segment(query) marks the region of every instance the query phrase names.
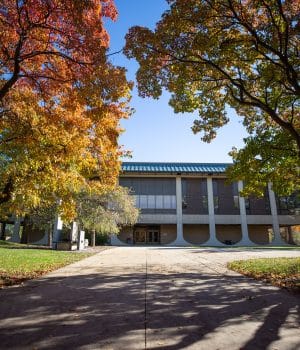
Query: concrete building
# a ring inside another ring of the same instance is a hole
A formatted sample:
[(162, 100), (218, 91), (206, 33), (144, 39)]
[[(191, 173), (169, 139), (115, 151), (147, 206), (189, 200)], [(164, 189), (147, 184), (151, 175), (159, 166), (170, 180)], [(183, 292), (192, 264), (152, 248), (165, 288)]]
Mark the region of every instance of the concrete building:
[(142, 163), (124, 162), (119, 181), (120, 185), (130, 188), (140, 211), (138, 223), (133, 227), (124, 228), (118, 236), (112, 235), (111, 240), (112, 245), (141, 244), (155, 244), (184, 246), (189, 245), (205, 245), (210, 246), (235, 245), (246, 246), (266, 244), (279, 245), (300, 243), (296, 241), (300, 225), (300, 204), (297, 196), (276, 198), (270, 183), (266, 189), (264, 197), (260, 198), (251, 197), (245, 198), (239, 196), (239, 192), (243, 187), (243, 182), (227, 183), (225, 171), (229, 164), (175, 163)]

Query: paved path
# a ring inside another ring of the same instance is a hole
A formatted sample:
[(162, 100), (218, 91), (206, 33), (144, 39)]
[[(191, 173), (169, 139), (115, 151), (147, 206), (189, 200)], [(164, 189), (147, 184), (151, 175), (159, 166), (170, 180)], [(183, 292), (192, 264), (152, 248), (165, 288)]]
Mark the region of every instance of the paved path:
[(156, 349), (239, 350), (280, 349), (296, 350), (300, 349), (299, 312), (300, 302), (299, 297), (278, 289), (249, 279), (226, 269), (225, 264), (230, 260), (261, 256), (300, 256), (300, 251), (267, 251), (269, 252), (207, 249), (122, 247), (109, 249), (89, 258), (49, 274), (43, 278), (26, 283), (25, 286), (0, 290), (0, 349), (119, 349)]

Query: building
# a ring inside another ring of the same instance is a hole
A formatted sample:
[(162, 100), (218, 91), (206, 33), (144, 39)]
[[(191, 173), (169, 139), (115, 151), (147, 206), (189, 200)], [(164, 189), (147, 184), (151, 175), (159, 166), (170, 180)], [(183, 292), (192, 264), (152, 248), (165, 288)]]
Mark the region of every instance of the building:
[(235, 183), (226, 183), (225, 169), (231, 164), (175, 163), (144, 163), (124, 162), (119, 181), (120, 185), (130, 188), (141, 213), (137, 224), (133, 227), (123, 228), (118, 236), (113, 235), (110, 242), (114, 245), (141, 244), (184, 245), (206, 245), (211, 246), (234, 245), (246, 246), (260, 244), (282, 245), (288, 243), (293, 243), (293, 237), (299, 235), (300, 215), (299, 211), (300, 204), (297, 197), (276, 197), (270, 183), (263, 198), (250, 197), (246, 198), (239, 196), (239, 192), (243, 187), (242, 181)]

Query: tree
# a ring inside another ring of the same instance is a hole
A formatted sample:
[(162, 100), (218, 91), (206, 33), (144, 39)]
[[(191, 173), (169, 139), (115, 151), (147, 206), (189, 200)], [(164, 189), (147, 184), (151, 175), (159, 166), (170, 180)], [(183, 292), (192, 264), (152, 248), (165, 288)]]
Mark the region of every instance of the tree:
[(134, 199), (130, 194), (128, 189), (120, 186), (118, 186), (111, 190), (106, 192), (101, 195), (87, 193), (85, 192), (80, 193), (77, 199), (77, 217), (76, 221), (85, 229), (89, 230), (93, 233), (92, 245), (95, 246), (95, 232), (103, 234), (117, 234), (122, 226), (130, 226), (135, 224), (139, 215), (139, 211), (135, 206)]
[(30, 213), (39, 206), (49, 207), (54, 203), (60, 203), (57, 209), (67, 221), (76, 215), (75, 197), (81, 190), (99, 193), (115, 187), (119, 169), (119, 159), (122, 152), (117, 143), (121, 129), (119, 123), (120, 119), (128, 117), (130, 110), (128, 104), (130, 97), (131, 83), (127, 82), (124, 69), (112, 66), (106, 55), (108, 36), (102, 24), (102, 16), (115, 19), (116, 11), (112, 0), (88, 0), (84, 1), (70, 0), (9, 1), (2, 0), (0, 11), (0, 30), (1, 34), (0, 59), (0, 214), (14, 213), (21, 216)]
[[(59, 103), (48, 102), (41, 107), (35, 95), (31, 90), (27, 90), (22, 93), (11, 94), (10, 102), (16, 118), (3, 118), (0, 122), (2, 132), (1, 137), (3, 141), (0, 145), (1, 160), (0, 179), (0, 188), (2, 192), (2, 204), (0, 208), (3, 213), (13, 212), (18, 215), (23, 215), (40, 205), (42, 200), (45, 205), (49, 205), (60, 200), (60, 209), (65, 219), (72, 218), (75, 214), (75, 206), (74, 195), (84, 188), (88, 191), (102, 192), (107, 189), (115, 186), (119, 168), (119, 159), (121, 152), (118, 146), (117, 141), (120, 132), (119, 119), (128, 115), (127, 103), (129, 96), (130, 86), (126, 81), (125, 72), (108, 64), (105, 68), (101, 66), (102, 72), (95, 71), (96, 78), (92, 75), (81, 81), (80, 87), (73, 87), (61, 94)], [(6, 184), (11, 184), (9, 191)]]
[(245, 190), (261, 192), (270, 177), (276, 186), (286, 180), (286, 186), (278, 186), (278, 190), (290, 192), (299, 186), (300, 146), (300, 107), (299, 103), (300, 87), (299, 81), (300, 59), (299, 53), (300, 41), (299, 30), (300, 2), (291, 0), (287, 1), (223, 0), (168, 0), (171, 8), (163, 14), (154, 31), (143, 27), (132, 27), (126, 37), (125, 55), (130, 58), (135, 58), (140, 65), (137, 74), (138, 88), (141, 96), (160, 97), (163, 88), (171, 92), (170, 104), (176, 112), (191, 112), (198, 111), (200, 119), (194, 120), (193, 133), (203, 132), (203, 140), (209, 142), (216, 136), (217, 129), (227, 123), (226, 106), (232, 106), (241, 117), (250, 135), (245, 141), (247, 147), (239, 151), (233, 149), (235, 164), (230, 174), (236, 179), (246, 179), (249, 172), (255, 179)]
[(109, 42), (109, 37), (103, 26), (102, 16), (116, 20), (117, 12), (112, 0), (14, 0), (0, 0), (0, 31), (1, 35), (0, 56), (0, 72), (1, 76), (0, 101), (5, 98), (13, 87), (26, 85), (39, 94), (42, 99), (56, 93), (58, 88), (63, 84), (71, 84), (92, 71), (98, 65), (103, 63), (105, 50)]

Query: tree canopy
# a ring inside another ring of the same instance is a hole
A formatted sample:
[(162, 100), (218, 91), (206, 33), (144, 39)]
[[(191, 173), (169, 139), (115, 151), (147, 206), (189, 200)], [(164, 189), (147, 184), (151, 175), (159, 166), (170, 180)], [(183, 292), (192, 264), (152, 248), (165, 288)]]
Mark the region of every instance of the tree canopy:
[(103, 16), (115, 20), (117, 12), (112, 0), (88, 0), (84, 1), (70, 0), (0, 0), (0, 31), (1, 35), (0, 56), (0, 214), (13, 213), (19, 215), (30, 213), (32, 209), (42, 205), (46, 207), (56, 202), (61, 203), (59, 208), (65, 219), (72, 219), (76, 214), (76, 194), (82, 191), (102, 193), (115, 186), (119, 169), (119, 159), (122, 152), (117, 143), (121, 129), (119, 123), (120, 119), (129, 117), (131, 111), (128, 105), (130, 97), (131, 83), (127, 82), (124, 69), (110, 64), (107, 55), (109, 37), (103, 25)]
[(231, 0), (167, 0), (171, 8), (165, 12), (153, 31), (144, 27), (132, 27), (126, 37), (125, 55), (130, 58), (135, 58), (140, 65), (137, 73), (138, 89), (141, 96), (159, 98), (164, 88), (171, 93), (170, 104), (176, 112), (199, 112), (199, 118), (194, 121), (193, 132), (203, 132), (202, 139), (209, 142), (216, 136), (217, 129), (229, 122), (226, 106), (232, 107), (241, 116), (250, 136), (245, 139), (245, 149), (231, 151), (236, 165), (229, 171), (233, 179), (247, 179), (247, 190), (261, 192), (270, 179), (278, 191), (290, 192), (300, 187), (299, 180), (300, 154), (300, 107), (299, 103), (300, 89), (299, 77), (300, 63), (299, 49), (300, 45), (300, 2), (296, 0), (281, 1)]
[(120, 227), (125, 226), (131, 226), (135, 224), (139, 215), (139, 211), (135, 206), (135, 202), (133, 196), (131, 196), (128, 189), (117, 185), (114, 189), (100, 195), (85, 193), (83, 192), (78, 195), (76, 209), (77, 207), (77, 217), (76, 219), (81, 226), (85, 229), (95, 231), (104, 234), (119, 233)]

